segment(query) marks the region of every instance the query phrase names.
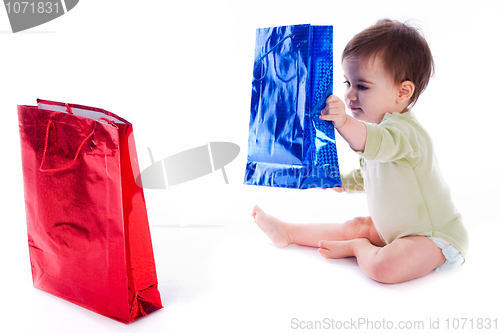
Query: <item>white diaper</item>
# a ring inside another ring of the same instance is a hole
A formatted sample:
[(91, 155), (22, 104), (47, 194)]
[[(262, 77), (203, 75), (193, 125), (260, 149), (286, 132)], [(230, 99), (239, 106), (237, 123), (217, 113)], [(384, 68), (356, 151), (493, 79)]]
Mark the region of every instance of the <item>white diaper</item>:
[(463, 264), (465, 260), (463, 256), (454, 246), (447, 242), (442, 239), (435, 237), (425, 236), (430, 239), (441, 249), (444, 256), (445, 256), (446, 260), (443, 264), (435, 269), (435, 271), (440, 271), (449, 269), (457, 267)]

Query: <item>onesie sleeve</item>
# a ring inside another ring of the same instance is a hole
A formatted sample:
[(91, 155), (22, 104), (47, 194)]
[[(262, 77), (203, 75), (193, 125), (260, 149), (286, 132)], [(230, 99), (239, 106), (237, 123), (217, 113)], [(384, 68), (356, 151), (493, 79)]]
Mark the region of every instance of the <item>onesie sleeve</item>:
[(378, 125), (370, 124), (366, 123), (367, 131), (367, 138), (364, 152), (358, 152), (359, 155), (369, 160), (374, 160), (382, 162), (388, 162), (406, 158), (412, 158), (418, 155), (419, 146), (416, 138), (411, 128), (395, 121), (387, 120)]
[(359, 193), (364, 192), (364, 181), (360, 169), (355, 169), (350, 172), (346, 174), (342, 174), (341, 176), (342, 184), (346, 191), (346, 192), (351, 193)]

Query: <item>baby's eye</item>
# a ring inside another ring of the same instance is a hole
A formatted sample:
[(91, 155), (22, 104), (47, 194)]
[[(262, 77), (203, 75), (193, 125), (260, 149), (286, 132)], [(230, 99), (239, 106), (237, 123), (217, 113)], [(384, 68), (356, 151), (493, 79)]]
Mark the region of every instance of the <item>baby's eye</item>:
[(363, 91), (368, 89), (368, 87), (361, 85), (359, 85), (357, 86), (359, 90)]
[(347, 81), (342, 82), (345, 84), (349, 87), (350, 87), (350, 82), (346, 80)]

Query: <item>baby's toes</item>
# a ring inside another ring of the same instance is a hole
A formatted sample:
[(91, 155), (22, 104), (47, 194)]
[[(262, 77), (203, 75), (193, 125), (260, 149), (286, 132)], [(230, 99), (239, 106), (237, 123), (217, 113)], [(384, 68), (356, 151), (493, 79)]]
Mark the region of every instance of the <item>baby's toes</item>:
[(319, 248), (318, 251), (321, 256), (327, 259), (328, 259), (332, 258), (330, 256), (330, 251), (322, 248)]
[(329, 259), (333, 258), (332, 256), (332, 252), (330, 251), (330, 247), (332, 242), (323, 240), (318, 243), (319, 250), (318, 248), (318, 250), (319, 254), (325, 258)]
[(318, 242), (318, 247), (324, 249), (328, 250), (330, 249), (333, 242), (331, 241), (322, 240)]

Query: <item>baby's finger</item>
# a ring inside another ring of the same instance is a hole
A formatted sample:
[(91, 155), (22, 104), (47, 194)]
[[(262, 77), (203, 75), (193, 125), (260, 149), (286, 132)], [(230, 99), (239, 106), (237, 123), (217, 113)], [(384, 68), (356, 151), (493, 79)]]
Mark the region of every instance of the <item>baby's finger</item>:
[(337, 107), (328, 107), (324, 109), (323, 109), (321, 113), (323, 115), (337, 115), (341, 113), (341, 108)]
[(319, 119), (329, 121), (334, 121), (336, 117), (334, 116), (336, 115), (321, 115), (320, 114)]
[(333, 103), (341, 101), (340, 98), (334, 95), (330, 95), (326, 100), (327, 105), (329, 103)]
[(327, 103), (322, 111), (326, 112), (325, 113), (325, 114), (332, 113), (332, 111), (340, 110), (341, 108), (341, 104), (333, 103)]

